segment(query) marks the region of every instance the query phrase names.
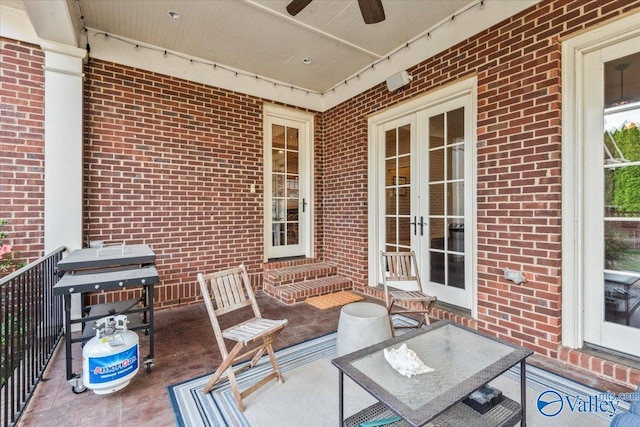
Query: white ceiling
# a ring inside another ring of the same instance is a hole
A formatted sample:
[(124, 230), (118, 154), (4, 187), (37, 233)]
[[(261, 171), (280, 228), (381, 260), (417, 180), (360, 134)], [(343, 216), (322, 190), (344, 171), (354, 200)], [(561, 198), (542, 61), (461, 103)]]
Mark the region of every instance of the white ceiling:
[[(294, 18), (285, 11), (289, 0), (216, 0), (212, 1), (182, 0), (107, 1), (101, 0), (79, 0), (86, 26), (206, 60), (318, 92), (324, 92), (422, 33), (428, 28), (448, 18), (469, 4), (471, 0), (383, 0), (386, 20), (376, 24), (365, 24), (361, 15), (357, 0), (314, 0)], [(166, 14), (170, 10), (178, 12), (181, 16), (176, 21)], [(304, 57), (313, 60), (308, 66), (303, 63)]]
[[(370, 86), (398, 71), (414, 64), (509, 16), (534, 4), (538, 0), (486, 0), (481, 8), (481, 0), (382, 0), (387, 19), (377, 24), (364, 24), (357, 0), (314, 0), (294, 18), (285, 10), (289, 0), (0, 0), (0, 6), (25, 11), (39, 38), (70, 44), (70, 30), (79, 33), (83, 25), (89, 30), (86, 35), (75, 34), (74, 44), (82, 48), (89, 42), (92, 56), (138, 66), (131, 57), (134, 46), (162, 49), (209, 64), (214, 64), (308, 91), (330, 102), (325, 95), (345, 82), (401, 51), (418, 38), (411, 59), (396, 59), (394, 64), (381, 64), (375, 78), (343, 90), (342, 100), (354, 95), (348, 91), (363, 90), (365, 83)], [(109, 47), (98, 35), (105, 33), (118, 40), (121, 59), (114, 56), (115, 42)], [(424, 47), (426, 33), (433, 33), (432, 47)], [(168, 10), (179, 12), (180, 19), (170, 19)], [(151, 65), (148, 57), (139, 54), (143, 69), (145, 62)], [(313, 60), (309, 66), (303, 63), (304, 57)], [(160, 63), (156, 68), (159, 72), (167, 72)], [(250, 86), (255, 83), (244, 81), (241, 85)], [(277, 92), (272, 99), (280, 99)], [(196, 81), (210, 82), (195, 77)], [(195, 79), (183, 73), (182, 77)], [(292, 99), (282, 100), (296, 104)]]

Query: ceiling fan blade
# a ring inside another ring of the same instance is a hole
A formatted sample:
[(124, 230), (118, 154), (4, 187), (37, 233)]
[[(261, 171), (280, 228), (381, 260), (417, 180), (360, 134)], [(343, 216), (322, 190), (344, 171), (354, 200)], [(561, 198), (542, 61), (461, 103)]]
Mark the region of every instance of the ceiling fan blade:
[(290, 15), (295, 16), (307, 6), (310, 4), (312, 0), (292, 0), (286, 7), (287, 10)]
[(380, 22), (385, 20), (385, 15), (382, 3), (382, 0), (358, 0), (359, 6), (363, 17), (366, 24), (371, 24)]

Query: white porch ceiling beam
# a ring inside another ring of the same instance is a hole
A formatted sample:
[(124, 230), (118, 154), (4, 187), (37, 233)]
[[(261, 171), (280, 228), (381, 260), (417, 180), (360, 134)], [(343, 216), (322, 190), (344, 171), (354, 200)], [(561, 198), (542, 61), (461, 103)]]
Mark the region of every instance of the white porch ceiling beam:
[(80, 34), (82, 30), (82, 26), (79, 17), (79, 12), (75, 3), (70, 0), (49, 0), (45, 1), (31, 0), (22, 0), (23, 5), (31, 23), (32, 24), (39, 39), (45, 40), (65, 45), (76, 47), (80, 47)]
[(281, 13), (250, 0), (245, 0), (246, 3), (252, 6), (260, 9), (265, 12), (286, 20), (300, 27), (337, 42), (345, 46), (352, 48), (372, 57), (378, 59), (383, 58), (380, 55), (355, 44), (314, 27), (310, 26), (291, 16)]

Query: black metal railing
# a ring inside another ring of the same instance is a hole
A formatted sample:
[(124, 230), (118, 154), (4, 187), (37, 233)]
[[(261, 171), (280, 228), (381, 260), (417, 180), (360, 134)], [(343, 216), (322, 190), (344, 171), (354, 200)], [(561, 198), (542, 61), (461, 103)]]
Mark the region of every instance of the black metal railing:
[(9, 426), (14, 425), (32, 394), (64, 332), (62, 299), (54, 297), (52, 288), (59, 279), (56, 270), (57, 263), (61, 260), (65, 248), (62, 247), (0, 280), (0, 288), (1, 324), (0, 328), (1, 346), (0, 358), (1, 364), (1, 411), (0, 426)]

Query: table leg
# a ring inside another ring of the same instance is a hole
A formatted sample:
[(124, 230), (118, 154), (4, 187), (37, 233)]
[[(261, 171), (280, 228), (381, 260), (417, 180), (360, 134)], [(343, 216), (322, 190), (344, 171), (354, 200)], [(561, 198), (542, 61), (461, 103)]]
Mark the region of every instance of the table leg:
[(66, 372), (67, 382), (73, 378), (72, 365), (72, 351), (71, 347), (72, 342), (71, 331), (71, 294), (65, 294), (64, 297), (65, 328), (65, 348), (66, 368)]
[(521, 400), (522, 416), (521, 427), (526, 427), (526, 420), (527, 416), (526, 407), (526, 367), (525, 358), (520, 362), (521, 366)]
[(149, 337), (150, 357), (154, 359), (154, 306), (153, 308), (154, 300), (154, 292), (153, 285), (148, 285), (148, 293), (147, 295), (148, 299), (147, 303), (148, 305), (147, 309), (148, 313), (149, 327)]
[(344, 375), (342, 371), (339, 371), (339, 427), (343, 426), (344, 417), (343, 410), (344, 397), (343, 392), (343, 387)]

